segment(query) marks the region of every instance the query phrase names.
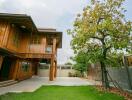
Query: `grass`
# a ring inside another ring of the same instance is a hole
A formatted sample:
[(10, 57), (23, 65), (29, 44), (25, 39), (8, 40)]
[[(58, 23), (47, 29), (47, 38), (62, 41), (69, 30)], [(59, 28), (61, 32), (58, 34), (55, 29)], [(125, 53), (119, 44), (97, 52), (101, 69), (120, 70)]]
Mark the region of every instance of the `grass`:
[(21, 93), (8, 93), (4, 95), (2, 95), (0, 96), (0, 100), (124, 100), (124, 98), (115, 94), (110, 93), (106, 92), (97, 91), (93, 86), (42, 86), (42, 87), (35, 91), (36, 92), (29, 93), (25, 92)]

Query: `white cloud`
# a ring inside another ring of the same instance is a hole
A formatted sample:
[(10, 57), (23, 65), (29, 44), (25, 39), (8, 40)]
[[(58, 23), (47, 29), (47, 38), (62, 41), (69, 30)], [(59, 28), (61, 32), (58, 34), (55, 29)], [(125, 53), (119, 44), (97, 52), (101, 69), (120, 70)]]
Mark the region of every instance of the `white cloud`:
[(86, 4), (87, 6), (88, 0), (0, 0), (0, 12), (12, 13), (22, 13), (26, 14), (31, 15), (35, 23), (38, 27), (51, 27), (56, 28), (61, 31), (63, 31), (63, 47), (58, 53), (58, 59), (60, 63), (65, 63), (70, 56), (74, 54), (70, 48), (70, 43), (71, 37), (66, 34), (66, 32), (67, 28), (71, 28), (72, 24), (77, 13), (81, 12), (84, 6), (85, 8)]

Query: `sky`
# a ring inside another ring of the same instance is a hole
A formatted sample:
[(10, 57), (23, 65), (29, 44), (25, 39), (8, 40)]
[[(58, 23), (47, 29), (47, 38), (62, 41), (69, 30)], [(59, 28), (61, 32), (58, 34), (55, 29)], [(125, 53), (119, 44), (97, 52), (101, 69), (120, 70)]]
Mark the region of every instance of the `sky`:
[[(25, 14), (30, 15), (38, 28), (55, 28), (59, 31), (62, 31), (63, 33), (63, 41), (62, 45), (63, 45), (61, 49), (58, 49), (57, 60), (58, 58), (58, 64), (63, 64), (71, 60), (68, 59), (72, 56), (73, 56), (73, 52), (70, 46), (71, 36), (67, 35), (67, 29), (71, 29), (74, 21), (78, 13), (82, 12), (83, 8), (87, 5), (88, 5), (90, 0), (0, 0), (0, 13), (12, 13)], [(125, 7), (127, 11), (126, 14), (126, 18), (131, 20), (132, 22), (132, 0), (126, 0), (124, 4)]]

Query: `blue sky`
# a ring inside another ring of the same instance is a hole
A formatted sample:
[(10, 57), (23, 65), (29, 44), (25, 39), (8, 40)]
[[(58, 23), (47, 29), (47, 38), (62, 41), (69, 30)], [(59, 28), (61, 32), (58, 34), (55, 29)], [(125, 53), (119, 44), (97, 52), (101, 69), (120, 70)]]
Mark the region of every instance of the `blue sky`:
[[(69, 57), (73, 55), (73, 52), (70, 47), (70, 43), (71, 37), (67, 35), (66, 30), (73, 27), (72, 26), (73, 22), (77, 14), (81, 12), (85, 6), (89, 3), (90, 0), (0, 0), (0, 12), (3, 13), (15, 13), (26, 14), (31, 15), (37, 27), (40, 27), (57, 28), (58, 31), (62, 31), (63, 33), (63, 48), (58, 50), (58, 62), (59, 64), (63, 64), (68, 61), (69, 61)], [(126, 14), (127, 19), (130, 19), (132, 22), (132, 0), (126, 0), (124, 4), (125, 7), (127, 11)]]

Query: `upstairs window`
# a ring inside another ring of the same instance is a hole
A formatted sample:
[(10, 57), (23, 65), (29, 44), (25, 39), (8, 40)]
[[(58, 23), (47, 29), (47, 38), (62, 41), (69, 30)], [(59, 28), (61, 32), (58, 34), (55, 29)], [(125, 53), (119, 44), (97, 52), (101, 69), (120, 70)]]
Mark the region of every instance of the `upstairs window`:
[(39, 36), (38, 35), (34, 35), (32, 38), (31, 44), (41, 44), (41, 40)]
[(46, 47), (46, 51), (44, 52), (48, 53), (52, 53), (52, 45), (49, 45)]

